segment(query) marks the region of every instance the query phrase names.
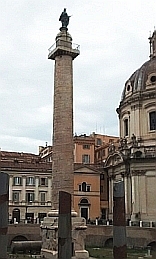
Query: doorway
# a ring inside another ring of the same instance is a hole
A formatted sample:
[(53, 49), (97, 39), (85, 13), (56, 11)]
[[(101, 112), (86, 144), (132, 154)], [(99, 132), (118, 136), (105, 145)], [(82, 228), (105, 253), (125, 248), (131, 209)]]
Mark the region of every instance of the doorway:
[(38, 213), (39, 222), (40, 224), (42, 220), (43, 222), (44, 217), (48, 216), (47, 215), (46, 213)]
[(26, 213), (25, 217), (27, 221), (27, 223), (34, 223), (34, 213)]
[(88, 220), (90, 216), (89, 215), (89, 211), (90, 203), (89, 203), (87, 198), (82, 198), (80, 201), (79, 205), (80, 207), (80, 217), (82, 217), (86, 219), (87, 220)]
[(12, 220), (14, 223), (14, 218), (16, 218), (16, 222), (18, 222), (19, 224), (20, 220), (20, 210), (17, 208), (15, 208), (12, 212)]
[(88, 220), (88, 208), (81, 207), (81, 217), (86, 218), (84, 219)]

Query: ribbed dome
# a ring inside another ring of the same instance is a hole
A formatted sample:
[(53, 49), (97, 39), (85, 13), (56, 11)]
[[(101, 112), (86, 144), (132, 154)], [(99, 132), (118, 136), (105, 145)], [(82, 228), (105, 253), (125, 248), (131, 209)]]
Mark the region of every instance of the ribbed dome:
[(153, 57), (153, 58), (146, 62), (137, 70), (132, 74), (130, 78), (126, 81), (124, 89), (122, 95), (121, 101), (122, 101), (127, 97), (130, 95), (139, 91), (144, 91), (151, 83), (151, 85), (156, 84), (156, 57)]

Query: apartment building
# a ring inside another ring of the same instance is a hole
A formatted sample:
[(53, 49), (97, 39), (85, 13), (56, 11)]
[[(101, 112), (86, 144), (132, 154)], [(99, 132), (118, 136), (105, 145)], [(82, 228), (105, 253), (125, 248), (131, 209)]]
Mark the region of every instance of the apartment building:
[[(1, 171), (8, 173), (10, 177), (9, 184), (9, 218), (10, 222), (13, 222), (15, 217), (18, 222), (22, 220), (23, 221), (33, 222), (40, 221), (47, 215), (51, 208), (51, 183), (52, 179), (51, 175), (52, 171), (52, 146), (46, 144), (45, 147), (39, 147), (39, 154), (37, 155), (28, 153), (1, 151)], [(105, 145), (99, 146), (103, 143), (104, 139), (102, 135), (95, 133), (89, 136), (86, 135), (74, 136), (74, 208), (78, 215), (95, 221), (96, 217), (107, 218), (108, 210), (108, 182), (106, 173), (103, 172), (103, 166), (99, 162), (95, 164), (96, 158), (96, 149), (103, 148), (108, 149), (109, 143)], [(116, 137), (105, 136), (105, 140), (110, 142), (110, 138), (116, 140)], [(108, 150), (104, 153), (107, 154)]]
[(1, 171), (9, 174), (9, 219), (12, 223), (15, 217), (17, 221), (26, 220), (30, 222), (34, 222), (34, 220), (40, 221), (44, 218), (51, 207), (51, 163), (45, 162), (47, 163), (42, 162), (40, 156), (34, 154), (13, 152), (1, 151)]
[[(118, 149), (119, 141), (119, 137), (100, 134), (96, 134), (94, 131), (92, 134), (88, 135), (84, 134), (76, 135), (75, 134), (73, 139), (74, 141), (74, 163), (91, 164), (103, 164), (105, 161), (109, 153), (109, 149), (112, 144), (115, 146), (116, 150)], [(47, 145), (47, 143), (46, 143), (45, 147), (41, 146), (39, 148), (39, 154), (43, 161), (51, 162), (52, 160), (52, 146)]]

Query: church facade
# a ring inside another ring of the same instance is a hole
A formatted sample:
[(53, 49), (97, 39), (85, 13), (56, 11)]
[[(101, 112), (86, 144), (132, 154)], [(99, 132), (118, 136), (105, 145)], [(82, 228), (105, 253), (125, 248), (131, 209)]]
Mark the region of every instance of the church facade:
[(124, 88), (120, 103), (117, 112), (119, 117), (120, 135), (119, 147), (117, 151), (114, 146), (110, 147), (109, 154), (106, 160), (104, 167), (109, 179), (109, 218), (113, 218), (113, 186), (115, 181), (124, 181), (125, 193), (125, 207), (127, 220), (135, 222), (144, 222), (155, 221), (156, 217), (156, 139), (156, 29), (149, 39), (150, 43), (150, 59), (142, 65), (139, 69), (134, 72), (126, 82)]

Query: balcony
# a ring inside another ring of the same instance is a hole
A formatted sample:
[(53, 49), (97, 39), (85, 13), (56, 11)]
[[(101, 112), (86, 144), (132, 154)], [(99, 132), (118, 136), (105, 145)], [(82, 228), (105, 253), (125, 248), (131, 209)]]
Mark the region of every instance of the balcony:
[(24, 207), (31, 207), (36, 206), (34, 207), (46, 206), (51, 207), (51, 201), (44, 201), (46, 202), (40, 201), (41, 202), (35, 201), (9, 201), (9, 206)]
[(66, 41), (62, 40), (59, 40), (59, 41), (55, 43), (48, 49), (49, 53), (48, 55), (48, 59), (52, 59), (54, 60), (56, 56), (63, 55), (67, 55), (72, 56), (73, 59), (77, 57), (80, 53), (80, 45), (73, 43), (72, 45), (71, 42)]

